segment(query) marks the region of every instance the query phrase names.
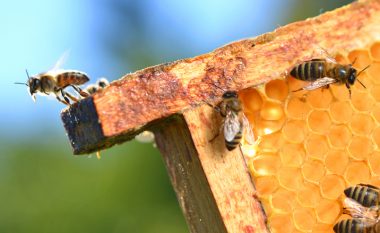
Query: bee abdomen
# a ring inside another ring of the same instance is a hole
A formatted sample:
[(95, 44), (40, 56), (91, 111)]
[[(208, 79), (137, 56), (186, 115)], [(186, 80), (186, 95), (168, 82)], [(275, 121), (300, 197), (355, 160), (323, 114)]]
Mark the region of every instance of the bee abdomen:
[(242, 132), (240, 132), (237, 134), (236, 135), (232, 141), (229, 141), (225, 140), (225, 144), (227, 149), (230, 151), (236, 148), (239, 144), (242, 138)]
[(367, 233), (372, 232), (369, 228), (368, 230), (361, 221), (354, 219), (346, 219), (341, 221), (340, 221), (334, 225), (333, 230), (337, 233)]
[(344, 190), (344, 192), (347, 197), (352, 199), (356, 201), (365, 207), (369, 207), (377, 205), (379, 205), (379, 190), (376, 190), (372, 188), (365, 186), (355, 185), (357, 186), (350, 187)]
[(60, 74), (57, 75), (57, 82), (60, 87), (65, 87), (69, 85), (80, 85), (85, 83), (90, 80), (89, 79), (87, 75), (85, 73), (77, 71), (67, 71), (69, 72), (64, 72)]
[(325, 73), (324, 62), (319, 60), (312, 60), (300, 64), (295, 66), (291, 71), (290, 74), (294, 77), (300, 80), (307, 81), (314, 81), (325, 76)]

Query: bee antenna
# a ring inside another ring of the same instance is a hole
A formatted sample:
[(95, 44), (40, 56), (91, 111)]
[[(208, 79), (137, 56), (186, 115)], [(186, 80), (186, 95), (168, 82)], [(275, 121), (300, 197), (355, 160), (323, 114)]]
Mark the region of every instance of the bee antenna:
[(366, 87), (358, 78), (357, 80), (365, 89)]
[(355, 58), (351, 65), (354, 65), (356, 63), (357, 59), (357, 57), (355, 57)]
[(363, 72), (371, 66), (369, 65), (367, 66), (360, 71), (357, 75), (358, 76)]
[(15, 82), (14, 84), (19, 84), (28, 86), (28, 84), (26, 83)]
[(27, 69), (25, 69), (28, 79), (30, 79), (29, 73), (28, 73)]

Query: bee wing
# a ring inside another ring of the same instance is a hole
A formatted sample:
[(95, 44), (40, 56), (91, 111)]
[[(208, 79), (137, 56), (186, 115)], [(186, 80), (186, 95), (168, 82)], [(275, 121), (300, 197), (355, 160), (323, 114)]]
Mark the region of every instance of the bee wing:
[(228, 111), (224, 122), (224, 134), (225, 140), (229, 142), (231, 141), (235, 138), (236, 134), (238, 134), (241, 129), (241, 127), (239, 119), (237, 115), (237, 114), (234, 113), (230, 111)]
[(331, 54), (327, 52), (327, 50), (319, 46), (318, 45), (318, 49), (320, 50), (321, 56), (322, 54), (324, 58), (329, 62), (336, 64), (339, 63), (330, 55)]
[(68, 50), (64, 52), (57, 61), (50, 71), (54, 71), (59, 70), (66, 61), (69, 55), (70, 51), (71, 50)]
[(243, 114), (242, 118), (244, 133), (244, 139), (248, 144), (253, 145), (255, 141), (254, 137), (254, 133), (253, 132), (250, 124), (249, 121), (245, 115)]
[(379, 208), (367, 208), (363, 206), (354, 200), (350, 198), (345, 198), (344, 201), (345, 213), (348, 214), (354, 218), (359, 219), (361, 219), (370, 224), (372, 224), (376, 223), (378, 219), (377, 214), (377, 212)]
[(322, 77), (324, 78), (317, 79), (317, 80), (312, 82), (308, 85), (302, 88), (302, 90), (314, 90), (321, 87), (326, 86), (333, 83), (337, 82), (337, 80), (333, 78), (327, 77)]

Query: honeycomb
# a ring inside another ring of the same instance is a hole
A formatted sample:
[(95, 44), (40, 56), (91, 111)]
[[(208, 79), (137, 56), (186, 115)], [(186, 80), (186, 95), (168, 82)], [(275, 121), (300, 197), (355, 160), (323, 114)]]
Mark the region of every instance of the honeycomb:
[(244, 111), (251, 124), (257, 140), (255, 145), (243, 145), (242, 149), (247, 159), (250, 171), (256, 186), (259, 198), (263, 205), (271, 231), (276, 233), (305, 232), (333, 232), (333, 226), (342, 216), (342, 205), (343, 191), (346, 187), (361, 183), (367, 183), (380, 187), (380, 41), (366, 47), (336, 55), (336, 60), (343, 64), (353, 63), (355, 59), (354, 67), (359, 70), (370, 64), (370, 67), (357, 78), (367, 87), (363, 88), (357, 81), (352, 87), (352, 94), (351, 99), (347, 89), (344, 85), (330, 85), (329, 89), (323, 88), (312, 91), (292, 92), (304, 86), (308, 83), (291, 77), (285, 79), (281, 78), (269, 82), (262, 86), (241, 91), (239, 96), (244, 106)]

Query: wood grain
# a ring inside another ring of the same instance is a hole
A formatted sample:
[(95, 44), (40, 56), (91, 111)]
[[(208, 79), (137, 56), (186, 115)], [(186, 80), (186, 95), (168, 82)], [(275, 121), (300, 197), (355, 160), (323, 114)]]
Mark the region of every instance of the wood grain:
[(208, 106), (204, 106), (192, 111), (183, 112), (183, 117), (179, 116), (167, 123), (163, 124), (155, 130), (157, 144), (161, 151), (170, 177), (191, 232), (235, 232), (251, 233), (256, 232), (264, 233), (268, 232), (265, 223), (265, 218), (261, 206), (256, 197), (255, 189), (250, 177), (243, 155), (238, 147), (230, 153), (225, 148), (223, 134), (212, 140), (219, 130), (222, 120), (214, 110)]
[[(207, 101), (212, 104), (216, 104), (220, 99), (222, 92), (227, 89), (238, 90), (259, 85), (273, 79), (286, 78), (286, 73), (298, 62), (321, 56), (320, 50), (321, 46), (333, 55), (335, 51), (348, 51), (357, 47), (363, 47), (375, 39), (380, 39), (380, 0), (367, 0), (355, 2), (347, 6), (301, 22), (297, 22), (280, 28), (274, 31), (255, 38), (238, 41), (217, 49), (210, 53), (191, 58), (147, 68), (125, 76), (118, 80), (111, 83), (109, 87), (93, 96), (90, 100), (81, 101), (62, 111), (62, 118), (75, 154), (84, 154), (103, 149), (132, 138), (150, 124), (154, 124), (171, 115), (189, 110)], [(90, 112), (96, 112), (97, 118), (91, 121), (94, 125), (90, 126), (88, 121), (82, 121), (80, 109), (91, 109)], [(99, 124), (101, 129), (101, 134), (97, 133)]]

